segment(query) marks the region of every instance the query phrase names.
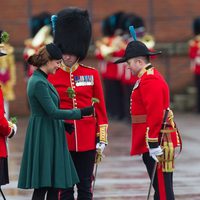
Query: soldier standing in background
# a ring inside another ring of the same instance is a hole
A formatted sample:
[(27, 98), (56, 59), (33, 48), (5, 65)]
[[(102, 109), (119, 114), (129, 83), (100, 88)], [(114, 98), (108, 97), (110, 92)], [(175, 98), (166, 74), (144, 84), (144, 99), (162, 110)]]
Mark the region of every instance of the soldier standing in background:
[(29, 57), (36, 53), (41, 47), (52, 42), (53, 40), (51, 26), (51, 14), (47, 12), (43, 12), (39, 14), (32, 17), (29, 22), (30, 26), (31, 38), (26, 39), (24, 42), (25, 47), (23, 52), (24, 66), (25, 76), (26, 80), (31, 76), (33, 72), (36, 68), (28, 63), (27, 61)]
[[(75, 120), (67, 120), (68, 126), (72, 127), (70, 134), (66, 132), (69, 150), (75, 165), (80, 181), (81, 182), (77, 184), (78, 194), (77, 200), (91, 200), (93, 197), (93, 192), (91, 186), (93, 178), (93, 170), (95, 162), (96, 150), (102, 154), (104, 149), (108, 142), (107, 139), (107, 133), (108, 123), (102, 87), (98, 71), (94, 68), (79, 63), (86, 57), (91, 38), (91, 25), (88, 13), (86, 10), (82, 10), (78, 8), (68, 8), (58, 12), (57, 15), (52, 16), (53, 23), (52, 24), (54, 32), (54, 41), (62, 51), (63, 57), (62, 69), (58, 70), (55, 75), (49, 76), (49, 80), (55, 87), (60, 97), (60, 108), (65, 109), (80, 108), (91, 105), (93, 97), (99, 100), (99, 102), (94, 104), (95, 112), (95, 116), (85, 117), (79, 121)], [(74, 187), (60, 191), (60, 200), (74, 200)]]
[(123, 67), (114, 63), (114, 59), (115, 60), (123, 55), (126, 44), (121, 36), (122, 32), (120, 25), (121, 23), (121, 19), (124, 14), (123, 12), (117, 12), (105, 18), (102, 22), (102, 31), (103, 37), (96, 41), (96, 49), (95, 54), (99, 62), (99, 68), (103, 82), (105, 95), (106, 106), (108, 113), (109, 118), (115, 120), (122, 120), (124, 117), (124, 111), (123, 90), (121, 80), (123, 72)]
[(200, 17), (198, 17), (194, 19), (193, 24), (193, 32), (195, 36), (191, 41), (190, 39), (189, 46), (189, 55), (191, 62), (190, 60), (190, 65), (191, 69), (194, 74), (194, 78), (197, 91), (197, 102), (196, 100), (197, 113), (199, 113), (200, 115)]
[(130, 107), (129, 108), (130, 102), (129, 102), (132, 89), (138, 77), (132, 74), (126, 63), (120, 63), (118, 64), (112, 63), (120, 57), (124, 55), (125, 50), (127, 43), (132, 40), (128, 31), (130, 25), (134, 26), (136, 34), (138, 40), (142, 40), (147, 46), (149, 50), (153, 50), (155, 43), (153, 37), (149, 34), (146, 33), (144, 22), (142, 18), (136, 14), (120, 12), (117, 12), (105, 18), (102, 23), (102, 29), (103, 37), (96, 41), (96, 49), (95, 54), (99, 62), (99, 66), (102, 78), (104, 85), (105, 96), (107, 109), (110, 119), (125, 120), (126, 122), (130, 122), (130, 117), (129, 113)]

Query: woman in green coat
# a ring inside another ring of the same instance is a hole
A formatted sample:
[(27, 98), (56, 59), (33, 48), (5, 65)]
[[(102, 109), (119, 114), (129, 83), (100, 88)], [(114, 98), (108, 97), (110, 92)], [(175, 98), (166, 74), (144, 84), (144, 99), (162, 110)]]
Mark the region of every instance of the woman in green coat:
[(59, 200), (59, 189), (68, 188), (75, 184), (79, 181), (73, 162), (68, 151), (64, 127), (63, 119), (80, 119), (84, 116), (93, 114), (94, 110), (92, 106), (81, 109), (63, 110), (59, 109), (59, 96), (56, 91), (56, 89), (47, 81), (48, 74), (54, 74), (59, 67), (62, 57), (62, 53), (58, 47), (51, 43), (42, 48), (39, 52), (28, 59), (28, 63), (37, 67), (37, 69), (28, 81), (27, 91), (31, 114), (26, 134), (24, 149), (19, 178), (18, 187), (24, 189), (34, 189), (32, 200), (44, 200), (47, 192), (47, 200)]

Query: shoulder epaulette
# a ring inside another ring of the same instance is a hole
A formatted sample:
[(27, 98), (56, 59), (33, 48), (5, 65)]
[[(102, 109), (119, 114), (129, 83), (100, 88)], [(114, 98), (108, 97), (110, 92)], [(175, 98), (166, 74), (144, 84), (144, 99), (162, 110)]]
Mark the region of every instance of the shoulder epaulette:
[(151, 68), (147, 70), (147, 75), (153, 75), (154, 74), (154, 70), (155, 69)]
[(7, 53), (8, 54), (12, 54), (14, 51), (14, 47), (10, 46), (12, 45), (7, 44), (6, 43), (4, 47)]
[(64, 63), (65, 62), (61, 62), (60, 68), (63, 70), (65, 70), (65, 66), (66, 67)]
[(80, 64), (81, 66), (92, 69), (96, 69), (93, 67), (82, 64)]

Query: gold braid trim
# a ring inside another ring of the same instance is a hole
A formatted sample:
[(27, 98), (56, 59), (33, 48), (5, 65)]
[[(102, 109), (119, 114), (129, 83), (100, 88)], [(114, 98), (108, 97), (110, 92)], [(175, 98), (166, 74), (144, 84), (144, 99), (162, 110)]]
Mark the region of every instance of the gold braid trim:
[(174, 156), (175, 152), (174, 149), (172, 142), (166, 141), (169, 139), (166, 139), (165, 134), (164, 138), (165, 138), (163, 143), (162, 145), (163, 153), (162, 157), (160, 161), (161, 161), (162, 169), (163, 172), (173, 172), (174, 170)]
[(158, 142), (158, 138), (149, 138), (149, 132), (150, 128), (148, 127), (147, 126), (145, 135), (146, 145), (149, 150), (150, 146), (149, 148), (149, 143), (157, 143)]
[(158, 138), (148, 138), (148, 142), (158, 142)]
[(10, 101), (15, 99), (14, 86), (16, 83), (16, 69), (15, 60), (13, 52), (14, 52), (14, 48), (10, 45), (9, 44), (5, 44), (5, 50), (7, 53), (7, 55), (2, 57), (0, 57), (0, 68), (2, 71), (2, 72), (4, 71), (9, 74), (9, 80), (8, 80), (5, 82), (4, 83), (1, 79), (0, 81), (1, 87), (3, 94), (5, 100)]
[(175, 124), (173, 118), (174, 120), (174, 115), (172, 110), (170, 109), (169, 108), (168, 119), (173, 129), (174, 127), (175, 129)]
[(145, 138), (147, 148), (149, 149), (149, 145), (148, 142), (149, 134), (148, 136), (149, 130), (151, 128), (147, 127), (146, 129)]
[(102, 124), (104, 125), (99, 125), (99, 141), (104, 143), (107, 144), (108, 144), (107, 133), (108, 124)]
[(173, 129), (172, 128), (172, 133), (174, 128), (174, 132), (176, 132), (177, 145), (180, 146), (181, 144), (181, 140), (180, 142), (181, 138), (179, 137), (181, 137), (179, 133), (177, 126), (176, 128), (176, 123), (174, 121), (174, 115), (172, 110), (171, 109), (169, 110), (168, 119), (170, 124)]
[(174, 128), (172, 129), (161, 129), (160, 132), (163, 133), (167, 133), (165, 134), (175, 132), (178, 130)]

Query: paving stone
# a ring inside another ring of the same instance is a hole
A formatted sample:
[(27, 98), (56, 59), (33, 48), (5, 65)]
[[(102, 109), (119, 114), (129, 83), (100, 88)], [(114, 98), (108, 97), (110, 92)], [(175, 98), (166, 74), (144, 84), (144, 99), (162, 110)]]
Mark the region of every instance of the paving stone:
[[(97, 169), (97, 174), (94, 191), (94, 200), (144, 200), (147, 196), (149, 184), (149, 180), (146, 173), (144, 165), (140, 156), (134, 157), (130, 157), (129, 155), (131, 136), (130, 124), (118, 121), (110, 121), (109, 130), (109, 144), (105, 151), (105, 157), (102, 163), (100, 163)], [(176, 169), (174, 175), (174, 191), (176, 196), (176, 200), (200, 200), (200, 154), (199, 156), (200, 148), (200, 115), (175, 113), (176, 122), (183, 137), (183, 150), (180, 156), (175, 160)], [(31, 199), (32, 190), (21, 190), (17, 189), (17, 183), (23, 147), (26, 127), (28, 122), (28, 118), (20, 118), (18, 121), (18, 133), (15, 138), (9, 141), (9, 155), (10, 184), (3, 186), (2, 188), (8, 200), (26, 200)]]

